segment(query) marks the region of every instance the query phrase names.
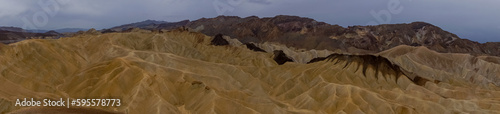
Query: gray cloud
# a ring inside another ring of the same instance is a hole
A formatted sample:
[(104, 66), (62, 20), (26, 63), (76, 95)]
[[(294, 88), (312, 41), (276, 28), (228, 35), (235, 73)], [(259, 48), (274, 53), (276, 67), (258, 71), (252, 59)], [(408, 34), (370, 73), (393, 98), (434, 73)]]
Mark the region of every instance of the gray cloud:
[[(45, 12), (43, 3), (48, 4), (53, 0), (35, 0), (31, 1), (17, 0), (0, 0), (0, 26), (17, 26), (21, 27), (27, 23), (23, 20), (29, 20), (36, 28), (43, 29), (70, 28), (96, 28), (101, 29), (123, 24), (141, 21), (148, 19), (172, 21), (178, 21), (186, 19), (195, 20), (204, 17), (214, 17), (220, 14), (227, 15), (234, 15), (244, 17), (254, 15), (261, 17), (270, 17), (281, 14), (307, 17), (333, 24), (337, 24), (342, 26), (361, 25), (365, 25), (370, 22), (383, 23), (388, 20), (387, 16), (382, 14), (389, 12), (391, 20), (386, 23), (408, 23), (416, 21), (423, 21), (431, 23), (462, 37), (481, 42), (492, 41), (500, 41), (500, 15), (498, 15), (500, 1), (494, 0), (479, 0), (475, 1), (465, 0), (383, 0), (376, 1), (372, 0), (358, 0), (354, 1), (342, 0), (225, 0), (143, 0), (139, 1), (131, 0), (83, 0), (79, 1), (69, 0), (54, 0), (57, 2), (59, 9), (53, 16)], [(388, 4), (402, 8), (401, 13), (396, 13), (390, 12)], [(47, 16), (47, 23), (35, 23), (33, 17), (37, 17), (39, 22), (43, 22), (43, 15), (44, 11)], [(376, 12), (381, 18), (377, 19), (372, 12)], [(49, 10), (55, 8), (49, 5)]]

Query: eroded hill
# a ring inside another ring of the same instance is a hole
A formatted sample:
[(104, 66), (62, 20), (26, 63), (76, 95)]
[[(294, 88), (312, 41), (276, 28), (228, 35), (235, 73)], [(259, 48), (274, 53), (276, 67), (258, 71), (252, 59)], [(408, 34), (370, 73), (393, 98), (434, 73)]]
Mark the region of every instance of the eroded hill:
[[(122, 113), (326, 113), (454, 113), (462, 112), (469, 113), (500, 113), (498, 78), (500, 65), (490, 61), (499, 61), (493, 57), (476, 57), (464, 54), (442, 54), (423, 47), (414, 47), (402, 46), (376, 54), (369, 55), (342, 54), (335, 52), (310, 50), (302, 51), (277, 44), (257, 44), (253, 46), (254, 50), (248, 49), (246, 44), (226, 36), (222, 37), (230, 44), (217, 46), (211, 44), (213, 37), (194, 32), (173, 31), (161, 33), (141, 30), (126, 33), (82, 34), (70, 38), (52, 39), (34, 39), (6, 45), (0, 47), (0, 112), (26, 112), (41, 110), (36, 108), (14, 106), (15, 100), (21, 98), (53, 99), (66, 98), (121, 98), (124, 104), (119, 107), (87, 107), (71, 111), (98, 111)], [(275, 50), (282, 50), (283, 54), (295, 62), (286, 62), (280, 66), (273, 58)], [(308, 64), (314, 57), (322, 57), (325, 59)], [(59, 111), (51, 108), (50, 111)], [(257, 52), (255, 48), (262, 49)]]

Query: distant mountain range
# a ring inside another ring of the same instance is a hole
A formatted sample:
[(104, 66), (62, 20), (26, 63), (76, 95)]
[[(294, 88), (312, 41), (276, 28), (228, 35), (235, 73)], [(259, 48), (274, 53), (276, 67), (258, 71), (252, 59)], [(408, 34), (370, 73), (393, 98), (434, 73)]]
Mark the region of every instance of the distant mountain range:
[(377, 53), (400, 45), (423, 46), (436, 51), (444, 53), (469, 53), (473, 55), (491, 55), (500, 56), (500, 43), (496, 42), (480, 43), (466, 39), (460, 38), (456, 35), (431, 24), (423, 22), (416, 22), (405, 24), (388, 24), (372, 26), (350, 26), (346, 28), (338, 25), (332, 25), (322, 22), (318, 22), (313, 19), (295, 16), (280, 15), (275, 17), (265, 18), (259, 18), (254, 16), (243, 18), (232, 16), (220, 16), (215, 18), (201, 19), (191, 22), (186, 25), (191, 28), (204, 28), (199, 31), (208, 35), (215, 35), (221, 33), (238, 39), (244, 43), (255, 42), (255, 43), (268, 42), (274, 42), (301, 49), (319, 49), (338, 50), (342, 52), (357, 53)]
[(419, 46), (423, 46), (436, 51), (446, 53), (469, 53), (473, 55), (489, 55), (500, 56), (500, 42), (494, 42), (480, 43), (466, 39), (460, 38), (456, 35), (431, 24), (424, 22), (416, 22), (405, 24), (388, 24), (373, 26), (350, 26), (346, 28), (338, 25), (331, 25), (327, 23), (317, 21), (313, 19), (295, 16), (280, 15), (275, 17), (260, 18), (255, 16), (243, 18), (235, 16), (220, 16), (213, 18), (203, 18), (193, 21), (186, 20), (178, 22), (170, 22), (149, 20), (115, 27), (108, 29), (115, 31), (121, 31), (132, 28), (138, 28), (150, 30), (169, 29), (177, 28), (183, 26), (202, 33), (213, 36), (220, 33), (237, 39), (244, 43), (251, 43), (274, 42), (301, 49), (316, 49), (320, 50), (325, 49), (353, 53), (377, 53), (400, 45)]
[[(261, 18), (253, 16), (243, 18), (235, 16), (220, 16), (213, 18), (202, 18), (194, 21), (186, 20), (175, 22), (148, 20), (122, 25), (98, 31), (103, 33), (116, 32), (121, 32), (133, 28), (137, 28), (149, 30), (169, 30), (181, 27), (185, 27), (191, 30), (214, 36), (217, 34), (223, 34), (239, 40), (243, 43), (252, 43), (273, 42), (301, 49), (315, 49), (320, 50), (324, 49), (352, 53), (377, 53), (400, 45), (419, 46), (423, 46), (436, 51), (444, 53), (468, 53), (474, 55), (489, 55), (500, 56), (500, 42), (494, 42), (480, 43), (466, 39), (460, 38), (456, 35), (431, 24), (424, 22), (416, 22), (405, 24), (388, 24), (372, 26), (350, 26), (346, 28), (338, 25), (331, 25), (327, 23), (317, 21), (313, 19), (295, 16), (280, 15), (273, 17)], [(51, 33), (75, 32), (87, 29), (70, 28), (72, 29), (61, 29), (55, 30)], [(0, 30), (21, 32), (23, 29), (12, 27), (2, 27)], [(42, 30), (26, 30), (26, 32), (39, 33), (45, 33), (50, 31)]]
[(171, 29), (179, 27), (186, 25), (189, 21), (190, 20), (185, 20), (177, 22), (158, 21), (153, 20), (145, 20), (145, 21), (128, 24), (118, 26), (107, 29), (105, 30), (112, 31), (122, 31), (133, 28), (137, 28), (149, 30), (158, 29)]
[(61, 28), (63, 29), (48, 30), (37, 30), (39, 29), (35, 30), (26, 30), (27, 32), (38, 33), (45, 33), (50, 31), (54, 31), (60, 33), (69, 33), (81, 31), (86, 31), (90, 29), (78, 28)]

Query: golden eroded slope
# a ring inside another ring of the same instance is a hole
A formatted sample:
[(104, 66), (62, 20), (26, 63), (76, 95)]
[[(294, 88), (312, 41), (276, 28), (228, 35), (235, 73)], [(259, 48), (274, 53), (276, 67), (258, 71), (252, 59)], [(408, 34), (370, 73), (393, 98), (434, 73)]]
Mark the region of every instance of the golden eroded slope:
[[(280, 66), (274, 62), (270, 53), (255, 52), (238, 45), (218, 46), (209, 45), (212, 38), (199, 33), (179, 32), (156, 33), (136, 31), (137, 32), (83, 35), (55, 40), (28, 40), (0, 47), (0, 113), (15, 112), (57, 111), (92, 112), (98, 111), (124, 113), (273, 113), (449, 113), (453, 112), (486, 113), (500, 113), (500, 95), (498, 87), (489, 83), (483, 83), (455, 78), (462, 76), (475, 77), (444, 66), (440, 69), (429, 69), (439, 66), (428, 62), (424, 59), (420, 61), (405, 55), (415, 53), (411, 51), (400, 52), (396, 54), (380, 54), (390, 59), (373, 56), (360, 56), (349, 55), (332, 57), (326, 60), (310, 64), (294, 63), (290, 62)], [(16, 99), (22, 98), (50, 99), (69, 98), (117, 98), (123, 100), (121, 107), (84, 107), (84, 109), (56, 109), (48, 107), (14, 107)], [(486, 71), (476, 74), (484, 77), (480, 79), (495, 79), (494, 75)], [(479, 68), (499, 67), (480, 60)], [(434, 81), (432, 77), (439, 77), (439, 81)], [(462, 68), (467, 69), (469, 64), (465, 64)], [(483, 63), (491, 66), (480, 67)]]

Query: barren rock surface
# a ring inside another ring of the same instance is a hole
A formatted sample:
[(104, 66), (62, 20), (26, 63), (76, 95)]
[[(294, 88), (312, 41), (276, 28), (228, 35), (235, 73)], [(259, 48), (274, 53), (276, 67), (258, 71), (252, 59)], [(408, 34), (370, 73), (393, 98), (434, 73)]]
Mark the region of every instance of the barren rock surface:
[[(52, 113), (63, 112), (72, 112), (133, 113), (225, 113), (229, 114), (240, 113), (399, 113), (500, 113), (499, 70), (498, 57), (483, 56), (477, 57), (466, 54), (439, 53), (424, 47), (399, 46), (373, 55), (315, 51), (303, 52), (284, 46), (274, 46), (267, 44), (255, 44), (267, 52), (259, 52), (248, 49), (245, 45), (227, 38), (230, 45), (216, 46), (210, 44), (214, 36), (207, 36), (201, 33), (175, 31), (160, 33), (144, 31), (134, 31), (126, 33), (82, 34), (70, 38), (52, 39), (31, 39), (7, 45), (0, 45), (0, 113), (18, 112), (25, 113), (42, 110), (48, 110)], [(78, 98), (117, 98), (122, 100), (122, 107), (85, 107), (81, 109), (58, 109), (39, 107), (14, 107), (15, 100), (26, 97), (39, 99)], [(273, 51), (278, 47), (291, 58), (303, 62), (289, 62), (279, 65), (273, 60)], [(305, 64), (311, 59), (318, 56), (326, 57), (321, 61)]]

